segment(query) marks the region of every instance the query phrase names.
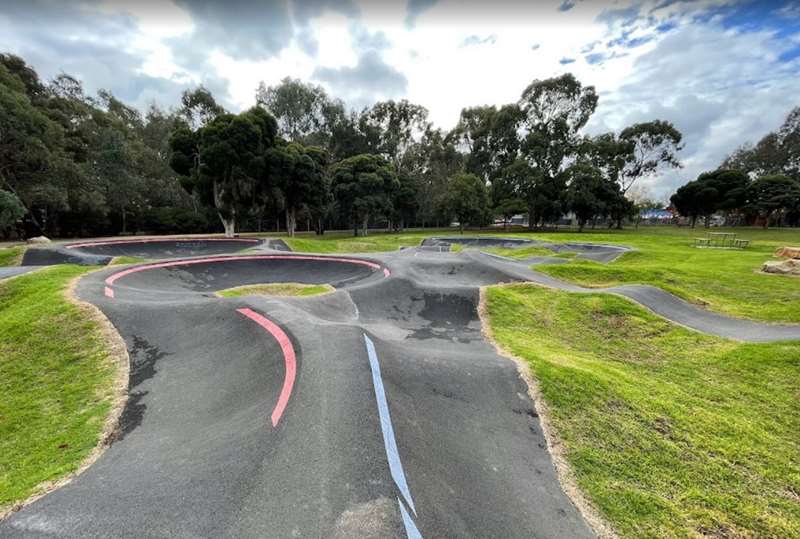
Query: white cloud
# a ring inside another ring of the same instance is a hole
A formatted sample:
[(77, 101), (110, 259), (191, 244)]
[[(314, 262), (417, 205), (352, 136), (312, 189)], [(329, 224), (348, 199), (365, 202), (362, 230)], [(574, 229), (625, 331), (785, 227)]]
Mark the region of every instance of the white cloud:
[[(187, 84), (207, 83), (233, 110), (251, 107), (259, 80), (273, 85), (288, 76), (321, 83), (355, 107), (378, 99), (403, 97), (429, 108), (432, 121), (443, 129), (454, 126), (463, 107), (514, 102), (531, 81), (571, 71), (585, 84), (595, 85), (601, 97), (588, 131), (619, 130), (632, 122), (658, 118), (671, 121), (685, 133), (684, 169), (649, 181), (655, 193), (666, 193), (680, 183), (715, 165), (739, 144), (755, 140), (778, 125), (797, 99), (795, 82), (800, 60), (782, 61), (780, 56), (800, 44), (800, 32), (783, 33), (779, 41), (770, 29), (740, 31), (723, 25), (720, 8), (730, 0), (671, 1), (667, 0), (561, 1), (540, 2), (456, 0), (369, 1), (323, 0), (294, 5), (237, 0), (225, 8), (211, 0), (175, 0), (174, 4), (149, 0), (103, 0), (68, 9), (40, 0), (32, 0), (23, 8), (0, 5), (0, 48), (21, 54), (48, 78), (60, 69), (75, 72), (93, 89), (108, 85), (139, 105), (154, 98), (173, 106), (176, 92)], [(792, 22), (799, 13), (790, 4), (775, 6), (776, 16)], [(565, 66), (561, 59), (575, 59)]]

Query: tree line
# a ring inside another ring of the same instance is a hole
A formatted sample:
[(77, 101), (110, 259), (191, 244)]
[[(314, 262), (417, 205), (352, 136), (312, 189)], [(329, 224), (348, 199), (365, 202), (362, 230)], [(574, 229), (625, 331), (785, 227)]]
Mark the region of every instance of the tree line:
[(671, 198), (671, 204), (679, 214), (688, 218), (693, 228), (700, 217), (705, 220), (705, 226), (709, 226), (713, 215), (723, 215), (727, 225), (759, 224), (765, 228), (774, 225), (800, 226), (800, 106), (791, 111), (779, 129), (766, 135), (757, 143), (743, 145), (726, 158), (717, 170), (704, 173), (679, 188)]
[(360, 111), (349, 110), (321, 87), (288, 78), (273, 86), (258, 85), (253, 107), (240, 113), (228, 112), (203, 86), (184, 92), (179, 103), (167, 110), (153, 104), (143, 113), (103, 90), (89, 97), (78, 80), (64, 73), (45, 83), (20, 57), (0, 54), (0, 230), (3, 234), (69, 236), (148, 232), (223, 232), (312, 229), (321, 234), (329, 228), (352, 228), (355, 234), (366, 234), (371, 225), (400, 230), (408, 226), (482, 226), (496, 219), (526, 213), (531, 227), (544, 227), (572, 213), (580, 228), (601, 218), (619, 226), (636, 211), (630, 196), (635, 182), (664, 168), (677, 166), (682, 134), (667, 121), (638, 123), (618, 132), (589, 137), (582, 132), (598, 105), (595, 87), (582, 85), (572, 74), (531, 82), (514, 104), (463, 108), (457, 125), (449, 132), (432, 126), (425, 108), (405, 100), (379, 102)]

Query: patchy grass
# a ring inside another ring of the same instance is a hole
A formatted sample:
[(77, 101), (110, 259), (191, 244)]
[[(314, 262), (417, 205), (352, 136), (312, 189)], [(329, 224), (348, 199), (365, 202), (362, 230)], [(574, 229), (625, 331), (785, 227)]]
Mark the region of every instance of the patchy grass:
[(320, 295), (334, 292), (336, 290), (332, 286), (327, 284), (315, 285), (296, 283), (273, 283), (271, 284), (265, 284), (247, 285), (221, 290), (215, 293), (219, 296), (224, 297), (238, 297), (254, 295), (279, 296), (293, 296), (306, 297)]
[[(589, 287), (604, 287), (622, 284), (650, 284), (662, 288), (698, 305), (733, 316), (773, 322), (800, 322), (800, 287), (792, 276), (767, 275), (759, 273), (760, 268), (779, 246), (800, 244), (800, 229), (716, 228), (712, 231), (729, 231), (753, 242), (747, 250), (697, 249), (692, 238), (705, 235), (707, 230), (661, 226), (637, 229), (587, 231), (583, 233), (563, 231), (545, 233), (465, 231), (465, 236), (492, 236), (537, 239), (555, 243), (572, 241), (630, 246), (637, 249), (606, 265), (578, 258), (569, 264), (539, 265), (536, 269), (558, 278)], [(312, 238), (301, 237), (285, 239), (292, 249), (299, 252), (340, 253), (363, 253), (395, 250), (401, 247), (418, 245), (425, 237), (454, 233), (437, 229), (396, 234), (376, 233), (366, 237), (353, 237), (338, 233)], [(540, 247), (491, 250), (497, 254), (522, 258), (543, 255), (573, 258), (573, 253), (554, 253)]]
[(66, 299), (65, 292), (71, 280), (91, 270), (82, 266), (62, 265), (0, 283), (0, 514), (16, 503), (38, 492), (42, 483), (55, 480), (76, 470), (98, 443), (107, 416), (112, 408), (114, 381), (117, 369), (106, 347), (99, 324), (80, 308)]
[(397, 234), (377, 233), (373, 235), (353, 237), (332, 234), (319, 238), (283, 238), (293, 251), (302, 252), (331, 253), (363, 253), (393, 251), (405, 247), (418, 246), (423, 239), (433, 234), (432, 232), (424, 233)]
[[(599, 243), (620, 244), (634, 247), (636, 251), (624, 254), (614, 262), (607, 264), (578, 259), (569, 264), (537, 266), (537, 270), (558, 278), (589, 287), (605, 287), (623, 284), (648, 284), (657, 286), (689, 301), (712, 310), (738, 317), (774, 322), (784, 321), (800, 322), (800, 285), (790, 276), (781, 276), (777, 278), (759, 273), (762, 263), (771, 258), (777, 247), (787, 244), (800, 244), (800, 231), (762, 231), (731, 229), (743, 237), (749, 237), (755, 241), (747, 250), (698, 249), (694, 247), (692, 237), (687, 234), (687, 229), (657, 228), (653, 230), (627, 231), (620, 233), (586, 234), (553, 234), (564, 241), (591, 241)], [(702, 235), (701, 231), (694, 231), (694, 235)]]
[(151, 260), (143, 258), (131, 256), (118, 256), (114, 257), (109, 265), (122, 265), (133, 264), (146, 263), (151, 261)]
[(11, 246), (13, 247), (0, 248), (0, 267), (17, 266), (21, 263), (25, 248), (24, 246)]
[(800, 342), (775, 344), (745, 344), (699, 334), (672, 324), (619, 297), (597, 294), (572, 294), (525, 285), (488, 288), (487, 309), (490, 326), (499, 345), (529, 363), (580, 487), (623, 537), (800, 537), (800, 389)]

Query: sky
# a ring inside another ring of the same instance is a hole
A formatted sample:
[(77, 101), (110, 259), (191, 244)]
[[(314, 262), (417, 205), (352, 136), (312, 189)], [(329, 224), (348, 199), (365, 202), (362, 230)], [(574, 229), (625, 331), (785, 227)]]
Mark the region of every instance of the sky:
[(585, 133), (618, 132), (635, 121), (670, 120), (684, 135), (685, 146), (680, 155), (683, 168), (660, 173), (642, 183), (650, 195), (666, 198), (679, 186), (704, 171), (716, 168), (724, 157), (744, 142), (753, 142), (778, 127), (790, 110), (800, 104), (800, 2), (709, 0), (377, 0), (263, 0), (0, 0), (0, 51), (21, 55), (47, 80), (64, 71), (80, 78), (90, 94), (102, 88), (144, 110), (152, 101), (165, 108), (175, 106), (182, 91), (203, 83), (232, 112), (252, 107), (258, 82), (274, 85), (287, 76), (321, 85), (355, 110), (384, 99), (406, 99), (427, 107), (432, 123), (446, 130), (455, 126), (462, 107), (515, 102), (529, 82), (571, 72), (585, 85), (594, 85), (601, 99)]

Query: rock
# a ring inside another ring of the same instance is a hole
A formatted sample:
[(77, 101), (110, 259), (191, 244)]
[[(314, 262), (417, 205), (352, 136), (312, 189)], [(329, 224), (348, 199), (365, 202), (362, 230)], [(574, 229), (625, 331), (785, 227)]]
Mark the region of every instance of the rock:
[(769, 273), (789, 275), (800, 275), (800, 258), (793, 258), (782, 261), (766, 261), (762, 267), (762, 271)]
[(778, 249), (775, 253), (775, 257), (788, 258), (796, 258), (794, 259), (800, 258), (800, 247), (790, 247), (786, 246)]
[(27, 239), (26, 242), (28, 244), (47, 244), (52, 243), (50, 239), (44, 236), (37, 236), (39, 237), (35, 237)]

